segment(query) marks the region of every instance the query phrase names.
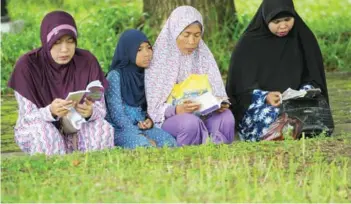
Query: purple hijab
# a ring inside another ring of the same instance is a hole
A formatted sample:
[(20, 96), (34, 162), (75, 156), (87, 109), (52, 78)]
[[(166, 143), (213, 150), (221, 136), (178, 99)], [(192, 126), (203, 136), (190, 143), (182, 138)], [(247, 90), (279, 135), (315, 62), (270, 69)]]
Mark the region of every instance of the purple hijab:
[(103, 72), (96, 58), (88, 51), (76, 48), (74, 56), (68, 64), (62, 65), (57, 64), (51, 56), (50, 51), (54, 43), (64, 35), (71, 35), (75, 40), (77, 46), (77, 30), (75, 22), (71, 15), (62, 11), (55, 11), (46, 15), (42, 22), (40, 31), (42, 47), (31, 51), (22, 56), (16, 63), (14, 70), (8, 84), (8, 86), (35, 104), (39, 108), (47, 106), (56, 98), (64, 99), (70, 91), (84, 90), (91, 81), (100, 80), (106, 89), (108, 84)]

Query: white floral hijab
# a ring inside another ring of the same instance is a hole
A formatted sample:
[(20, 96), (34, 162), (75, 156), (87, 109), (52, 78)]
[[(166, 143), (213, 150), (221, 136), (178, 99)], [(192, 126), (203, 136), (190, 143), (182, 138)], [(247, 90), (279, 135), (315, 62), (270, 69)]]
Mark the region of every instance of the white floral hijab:
[(195, 22), (202, 24), (202, 35), (204, 31), (203, 19), (198, 10), (190, 6), (180, 6), (173, 11), (167, 21), (160, 33), (153, 47), (153, 58), (149, 67), (145, 72), (145, 77), (146, 95), (149, 115), (156, 125), (161, 126), (165, 118), (164, 116), (166, 108), (171, 105), (165, 103), (175, 84), (183, 81), (191, 74), (207, 74), (213, 91), (213, 94), (218, 97), (227, 97), (225, 90), (223, 81), (216, 62), (211, 52), (205, 43), (201, 39), (197, 49), (191, 55), (182, 55), (177, 46), (176, 41), (178, 36), (186, 27)]

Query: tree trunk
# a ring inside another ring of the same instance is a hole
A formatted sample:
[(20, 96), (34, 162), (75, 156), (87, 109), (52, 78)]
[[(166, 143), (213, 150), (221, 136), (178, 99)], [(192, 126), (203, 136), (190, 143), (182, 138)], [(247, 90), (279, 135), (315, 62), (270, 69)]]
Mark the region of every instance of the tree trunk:
[(5, 0), (1, 0), (1, 21), (2, 23), (9, 22), (9, 19), (7, 7), (7, 1)]
[(205, 30), (205, 38), (215, 33), (221, 32), (224, 28), (226, 24), (231, 23), (236, 23), (236, 11), (234, 3), (234, 0), (143, 0), (143, 11), (146, 15), (146, 19), (148, 24), (154, 29), (158, 32), (161, 30), (164, 24), (168, 17), (175, 8), (182, 5), (190, 5), (194, 7), (199, 10), (203, 17)]

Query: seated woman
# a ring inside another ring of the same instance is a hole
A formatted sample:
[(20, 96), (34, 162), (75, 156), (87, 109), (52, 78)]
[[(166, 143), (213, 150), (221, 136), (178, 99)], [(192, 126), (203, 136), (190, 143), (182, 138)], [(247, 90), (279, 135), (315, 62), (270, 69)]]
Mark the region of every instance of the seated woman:
[(232, 56), (227, 80), (226, 89), (232, 103), (233, 111), (238, 125), (239, 135), (243, 140), (258, 141), (264, 138), (269, 128), (278, 118), (281, 93), (290, 88), (297, 90), (302, 89), (320, 88), (324, 96), (328, 99), (328, 94), (321, 52), (315, 37), (311, 31), (296, 12), (292, 0), (264, 0), (250, 24), (238, 42)]
[(214, 96), (225, 98), (227, 97), (221, 76), (215, 60), (211, 52), (201, 38), (204, 30), (202, 16), (196, 9), (190, 6), (180, 6), (172, 12), (161, 32), (158, 37), (154, 46), (154, 57), (148, 70), (146, 70), (146, 94), (148, 106), (148, 113), (155, 123), (171, 134), (175, 137), (179, 146), (188, 145), (197, 145), (205, 143), (210, 133), (213, 143), (232, 143), (234, 138), (234, 118), (227, 105), (223, 105), (221, 109), (204, 119), (202, 119), (192, 113), (199, 109), (199, 104), (189, 101), (180, 105), (172, 106), (166, 102), (175, 84), (180, 83), (188, 78), (192, 74), (207, 74), (211, 85)]
[(153, 53), (152, 48), (146, 36), (141, 32), (137, 30), (128, 30), (123, 33), (116, 48), (112, 63), (107, 78), (110, 85), (106, 93), (107, 112), (107, 119), (115, 129), (114, 141), (116, 146), (120, 146), (126, 148), (147, 147), (156, 146), (160, 147), (165, 146), (171, 147), (176, 146), (176, 141), (170, 134), (160, 129), (153, 126), (153, 122), (146, 114), (146, 100), (144, 86), (144, 71), (149, 65)]
[[(71, 101), (64, 100), (68, 93), (73, 91), (84, 90), (91, 81), (100, 80), (105, 87), (107, 87), (107, 82), (96, 58), (88, 51), (76, 48), (77, 42), (77, 30), (75, 22), (71, 15), (62, 11), (55, 11), (46, 15), (41, 24), (41, 39), (42, 47), (29, 52), (21, 57), (17, 62), (10, 80), (8, 86), (14, 89), (16, 99), (19, 105), (19, 116), (15, 128), (15, 139), (20, 148), (25, 152), (30, 154), (43, 153), (47, 155), (58, 154), (63, 154), (71, 152), (76, 148), (80, 151), (99, 150), (113, 147), (113, 129), (108, 122), (104, 120), (106, 110), (104, 100), (93, 102), (87, 100), (81, 104), (76, 104)], [(86, 119), (77, 133), (73, 134), (63, 134), (60, 130), (60, 118), (68, 114), (67, 106), (75, 106), (76, 111)]]

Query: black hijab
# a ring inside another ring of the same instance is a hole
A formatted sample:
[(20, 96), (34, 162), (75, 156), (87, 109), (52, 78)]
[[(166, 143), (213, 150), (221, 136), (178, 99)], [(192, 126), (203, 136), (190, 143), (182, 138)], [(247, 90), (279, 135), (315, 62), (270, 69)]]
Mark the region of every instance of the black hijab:
[(144, 82), (144, 72), (145, 68), (141, 68), (136, 65), (136, 58), (139, 47), (141, 43), (145, 42), (149, 43), (147, 37), (139, 30), (132, 29), (124, 32), (121, 36), (115, 51), (110, 70), (117, 70), (120, 75), (120, 83), (122, 99), (129, 105), (132, 106), (137, 107), (141, 106), (146, 111), (146, 100)]
[[(238, 124), (246, 110), (251, 103), (251, 97), (253, 89), (259, 89), (267, 91), (277, 91), (284, 92), (287, 88), (298, 89), (303, 85), (308, 83), (316, 87), (321, 88), (323, 95), (328, 99), (328, 94), (322, 56), (316, 39), (311, 31), (296, 12), (292, 0), (264, 0), (244, 33), (239, 40), (232, 54), (226, 87), (226, 91), (233, 105), (232, 110), (236, 118)], [(288, 16), (293, 16), (295, 21), (293, 27), (287, 36), (279, 37), (270, 32), (268, 26), (269, 22), (282, 16)]]

